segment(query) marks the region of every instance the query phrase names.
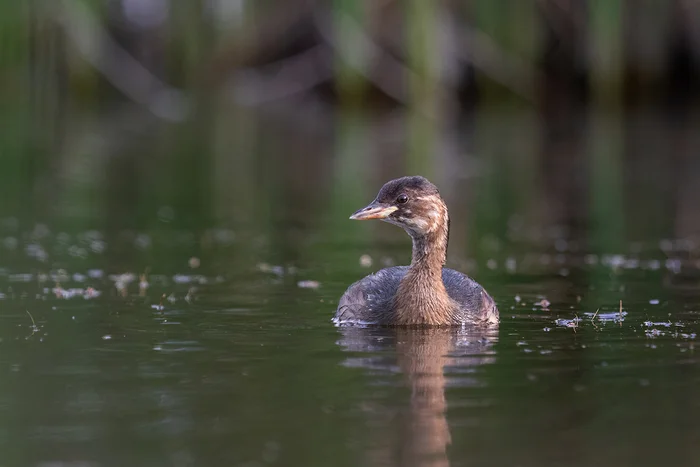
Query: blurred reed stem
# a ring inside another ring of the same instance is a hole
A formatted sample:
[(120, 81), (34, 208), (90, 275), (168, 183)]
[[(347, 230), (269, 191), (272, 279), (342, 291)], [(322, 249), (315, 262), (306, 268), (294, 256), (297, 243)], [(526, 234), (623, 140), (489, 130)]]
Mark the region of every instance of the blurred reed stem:
[(589, 68), (593, 102), (599, 106), (609, 106), (615, 109), (621, 104), (624, 73), (623, 36), (623, 0), (588, 0), (588, 20), (590, 44), (589, 49)]
[(405, 39), (408, 47), (408, 63), (412, 72), (409, 78), (410, 107), (408, 113), (407, 169), (411, 173), (418, 173), (430, 178), (433, 174), (432, 170), (436, 149), (436, 137), (440, 130), (441, 103), (439, 98), (447, 91), (440, 87), (440, 50), (438, 22), (440, 2), (427, 2), (423, 0), (407, 0), (406, 22), (407, 26)]
[[(365, 57), (366, 52), (355, 36), (356, 28), (365, 26), (368, 20), (361, 7), (362, 3), (355, 0), (333, 0), (333, 30), (335, 46), (340, 49), (334, 56), (334, 68), (335, 84), (341, 107), (357, 107), (363, 105), (368, 87), (368, 82), (361, 72), (369, 67)], [(352, 59), (353, 63), (348, 63), (348, 56)]]

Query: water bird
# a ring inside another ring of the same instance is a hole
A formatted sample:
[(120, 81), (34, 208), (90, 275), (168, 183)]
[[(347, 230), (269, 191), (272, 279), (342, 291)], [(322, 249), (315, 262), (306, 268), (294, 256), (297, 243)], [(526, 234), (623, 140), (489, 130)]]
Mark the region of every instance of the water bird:
[(382, 269), (350, 285), (340, 300), (333, 321), (338, 325), (431, 326), (494, 325), (499, 322), (499, 313), (495, 302), (482, 286), (463, 273), (444, 267), (449, 237), (449, 212), (436, 186), (421, 176), (408, 176), (388, 181), (371, 203), (350, 216), (354, 220), (378, 219), (398, 226), (404, 229), (412, 239), (412, 258), (410, 266), (399, 266)]

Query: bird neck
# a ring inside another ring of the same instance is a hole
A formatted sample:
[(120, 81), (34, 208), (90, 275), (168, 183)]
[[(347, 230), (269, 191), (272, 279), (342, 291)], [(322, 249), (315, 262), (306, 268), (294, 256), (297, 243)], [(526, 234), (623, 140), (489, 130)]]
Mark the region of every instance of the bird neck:
[(432, 230), (425, 232), (409, 232), (413, 242), (412, 253), (411, 270), (436, 273), (440, 276), (443, 267), (446, 261), (446, 253), (449, 240), (449, 231), (450, 223), (446, 208), (443, 204), (443, 209), (439, 216), (435, 219)]
[(449, 235), (449, 222), (445, 216), (444, 224), (434, 231), (421, 235), (411, 235), (413, 239), (413, 246), (412, 261), (408, 271), (400, 282), (396, 297), (395, 309), (398, 321), (404, 324), (447, 324), (451, 323), (454, 304), (448, 294), (442, 279), (442, 270), (446, 260), (446, 253)]
[(413, 245), (412, 252), (411, 270), (415, 270), (436, 272), (440, 272), (446, 261), (446, 256), (448, 237), (448, 229), (440, 229), (440, 230), (422, 235), (418, 235), (412, 236)]

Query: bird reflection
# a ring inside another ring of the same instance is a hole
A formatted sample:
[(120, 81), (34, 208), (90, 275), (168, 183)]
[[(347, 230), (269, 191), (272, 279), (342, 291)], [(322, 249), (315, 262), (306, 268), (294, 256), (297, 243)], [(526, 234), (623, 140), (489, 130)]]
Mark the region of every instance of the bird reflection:
[(368, 465), (388, 465), (422, 467), (440, 467), (449, 466), (447, 448), (452, 439), (446, 416), (447, 403), (445, 395), (445, 387), (450, 378), (445, 373), (445, 367), (460, 367), (459, 385), (478, 385), (478, 379), (463, 378), (466, 368), (472, 368), (495, 361), (493, 346), (497, 340), (498, 329), (455, 328), (339, 328), (342, 336), (338, 343), (344, 350), (364, 354), (346, 358), (344, 365), (365, 368), (374, 374), (387, 376), (399, 371), (403, 374), (406, 383), (411, 390), (410, 400), (407, 405), (389, 408), (385, 403), (373, 405), (369, 400), (364, 405), (369, 417), (368, 425), (380, 433), (371, 433), (374, 443), (367, 453)]

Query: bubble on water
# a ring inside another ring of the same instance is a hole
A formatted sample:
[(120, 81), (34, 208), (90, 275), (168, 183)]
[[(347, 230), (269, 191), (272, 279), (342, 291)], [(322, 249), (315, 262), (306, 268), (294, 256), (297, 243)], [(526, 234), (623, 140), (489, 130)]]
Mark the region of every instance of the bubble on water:
[(191, 282), (192, 282), (192, 276), (180, 274), (175, 274), (172, 279), (175, 283), (180, 284), (187, 284)]
[(654, 305), (658, 305), (659, 303), (659, 299), (650, 299), (649, 302), (649, 304)]
[(568, 242), (564, 239), (560, 238), (555, 240), (555, 249), (559, 252), (563, 252), (567, 251), (568, 247)]
[(31, 234), (31, 237), (35, 239), (42, 239), (49, 236), (51, 232), (50, 231), (48, 227), (44, 224), (38, 223), (40, 224), (36, 224)]
[(84, 275), (79, 273), (74, 273), (73, 276), (73, 280), (77, 282), (83, 282), (88, 278)]
[(48, 254), (40, 244), (34, 243), (29, 243), (25, 248), (25, 252), (28, 256), (36, 259), (45, 263), (48, 259)]
[(65, 232), (61, 232), (57, 234), (56, 238), (56, 242), (59, 244), (64, 246), (70, 244), (71, 240), (71, 235)]
[(112, 336), (107, 334), (102, 336), (102, 340), (111, 340), (112, 338)]
[(84, 248), (80, 247), (76, 245), (71, 245), (68, 249), (68, 254), (73, 257), (84, 258), (82, 259), (87, 258), (88, 254), (87, 250)]
[(662, 251), (667, 252), (668, 252), (672, 251), (673, 247), (673, 243), (671, 240), (667, 239), (661, 239), (659, 243), (659, 247)]
[(594, 265), (598, 264), (599, 259), (597, 255), (593, 254), (587, 254), (584, 258), (584, 262), (588, 265)]
[(17, 218), (13, 217), (8, 217), (0, 220), (0, 226), (3, 228), (11, 230), (16, 230), (19, 226), (19, 221)]
[(681, 269), (681, 263), (682, 262), (678, 259), (670, 258), (665, 261), (665, 267), (670, 271), (676, 274), (680, 273)]
[(14, 250), (18, 247), (18, 242), (17, 238), (13, 237), (10, 236), (3, 239), (3, 244), (5, 248), (10, 250)]
[(522, 215), (514, 214), (509, 217), (507, 223), (510, 230), (517, 231), (521, 229), (523, 227), (524, 223), (524, 218)]
[(151, 248), (150, 247), (152, 243), (150, 236), (146, 234), (138, 234), (134, 240), (134, 245), (138, 248), (142, 250), (147, 250), (145, 249)]
[(175, 213), (174, 209), (170, 206), (166, 206), (159, 207), (157, 214), (158, 219), (163, 222), (172, 222), (175, 217)]
[(27, 273), (21, 273), (17, 274), (10, 274), (8, 277), (9, 282), (31, 282), (34, 278), (33, 274)]
[(218, 244), (228, 245), (234, 242), (235, 238), (235, 234), (232, 230), (228, 229), (215, 229), (213, 232), (213, 237)]
[(102, 240), (92, 240), (89, 245), (90, 250), (95, 253), (99, 254), (103, 253), (106, 249), (106, 242)]
[(105, 272), (99, 269), (91, 269), (89, 270), (88, 271), (88, 276), (93, 279), (99, 279), (103, 277)]
[(643, 247), (642, 243), (637, 241), (638, 242), (632, 242), (629, 244), (629, 248), (630, 252), (635, 253), (639, 253), (642, 251), (642, 247)]

